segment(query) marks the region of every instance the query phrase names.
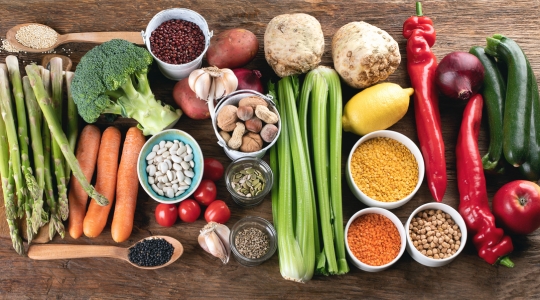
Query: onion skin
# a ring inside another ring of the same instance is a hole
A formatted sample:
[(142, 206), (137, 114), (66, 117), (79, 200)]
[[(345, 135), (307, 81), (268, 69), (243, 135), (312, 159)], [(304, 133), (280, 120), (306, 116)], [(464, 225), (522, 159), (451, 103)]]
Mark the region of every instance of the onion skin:
[(453, 99), (465, 101), (469, 100), (474, 94), (478, 93), (483, 84), (484, 72), (484, 68), (479, 59), (475, 56), (466, 52), (451, 52), (440, 61), (435, 74), (435, 83), (440, 92), (446, 96)]
[(260, 79), (263, 75), (257, 70), (251, 70), (243, 68), (238, 68), (232, 70), (238, 80), (238, 85), (237, 90), (253, 90), (263, 94), (264, 89)]

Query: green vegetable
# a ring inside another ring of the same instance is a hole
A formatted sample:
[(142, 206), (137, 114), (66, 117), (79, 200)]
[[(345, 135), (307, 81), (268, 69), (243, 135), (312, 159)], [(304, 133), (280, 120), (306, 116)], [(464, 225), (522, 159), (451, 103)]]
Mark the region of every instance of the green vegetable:
[(280, 272), (285, 279), (301, 282), (306, 282), (312, 278), (315, 266), (315, 235), (316, 229), (314, 225), (315, 205), (313, 197), (312, 182), (307, 181), (309, 169), (309, 161), (302, 140), (296, 105), (296, 96), (299, 90), (297, 76), (288, 76), (278, 81), (278, 96), (279, 110), (281, 117), (281, 133), (278, 139), (279, 179), (278, 194), (278, 214), (274, 216), (279, 238), (278, 243), (280, 267)]
[(137, 46), (127, 41), (119, 39), (115, 39), (97, 46), (86, 53), (81, 59), (76, 69), (71, 88), (72, 96), (81, 117), (88, 123), (94, 123), (100, 115), (105, 113), (120, 115), (124, 117), (133, 118), (138, 121), (144, 135), (154, 135), (178, 120), (182, 113), (180, 109), (174, 110), (170, 105), (163, 105), (160, 100), (156, 100), (150, 88), (147, 76), (148, 69), (152, 62), (152, 56), (146, 49)]
[(96, 200), (101, 205), (107, 205), (110, 201), (95, 190), (86, 179), (74, 154), (71, 150), (66, 136), (63, 132), (50, 98), (44, 87), (42, 80), (39, 74), (39, 67), (33, 64), (25, 66), (26, 71), (36, 98), (49, 127), (51, 134), (55, 141), (59, 144), (65, 159), (72, 170), (73, 174), (90, 197)]
[(531, 181), (536, 181), (540, 179), (540, 101), (537, 81), (529, 61), (527, 60), (527, 68), (529, 76), (529, 81), (528, 85), (531, 104), (530, 121), (529, 152), (526, 160), (519, 168), (522, 175), (527, 179)]
[[(67, 122), (64, 127), (64, 131), (66, 132), (71, 150), (75, 151), (77, 139), (79, 131), (79, 127), (78, 122), (79, 117), (76, 104), (73, 99), (71, 91), (71, 86), (74, 75), (74, 72), (66, 71), (65, 74), (66, 85), (67, 95)], [(65, 174), (69, 183), (70, 173), (71, 171), (68, 164), (65, 164)]]
[(502, 156), (503, 138), (503, 120), (504, 102), (506, 94), (506, 83), (497, 66), (497, 62), (491, 57), (486, 54), (483, 47), (475, 46), (468, 51), (477, 57), (483, 65), (485, 71), (482, 92), (483, 99), (485, 100), (489, 127), (490, 141), (487, 153), (482, 158), (483, 167), (485, 171), (496, 173), (500, 172), (502, 167), (502, 161), (500, 161)]
[(503, 120), (503, 152), (506, 159), (509, 163), (517, 167), (524, 162), (528, 154), (530, 122), (530, 118), (522, 116), (530, 115), (531, 107), (531, 102), (528, 97), (529, 84), (530, 84), (526, 57), (516, 42), (499, 34), (487, 38), (487, 46), (484, 51), (490, 55), (498, 58), (506, 63), (508, 70), (508, 76)]

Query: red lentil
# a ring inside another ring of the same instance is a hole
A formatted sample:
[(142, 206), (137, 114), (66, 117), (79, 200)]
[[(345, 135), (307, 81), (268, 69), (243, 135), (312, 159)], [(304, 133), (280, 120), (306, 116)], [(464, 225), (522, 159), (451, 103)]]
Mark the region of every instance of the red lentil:
[(373, 213), (360, 216), (354, 220), (349, 227), (347, 234), (347, 239), (349, 247), (352, 252), (357, 259), (366, 264), (373, 266), (379, 266), (387, 264), (397, 257), (401, 248), (401, 240), (399, 232), (393, 222), (385, 216)]
[(399, 142), (393, 139), (384, 137), (378, 137), (366, 141), (356, 148), (351, 159), (351, 174), (356, 185), (362, 192), (372, 199), (383, 202), (395, 202), (404, 198), (410, 194), (415, 188), (418, 182), (418, 164), (412, 152), (405, 146)]
[(150, 37), (150, 43), (153, 54), (163, 62), (171, 64), (182, 64), (190, 62), (194, 60), (201, 54), (205, 47), (205, 37), (199, 26), (192, 22), (183, 20), (168, 20), (159, 25), (152, 33)]

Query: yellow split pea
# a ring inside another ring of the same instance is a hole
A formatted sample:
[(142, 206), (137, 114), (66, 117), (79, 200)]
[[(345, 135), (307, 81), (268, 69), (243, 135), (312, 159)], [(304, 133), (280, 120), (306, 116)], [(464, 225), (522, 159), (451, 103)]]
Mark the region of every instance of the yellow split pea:
[(351, 165), (350, 167), (354, 181), (359, 189), (369, 197), (375, 200), (383, 202), (395, 202), (404, 198), (413, 191), (418, 181), (418, 165), (414, 156), (408, 148), (394, 139), (383, 137), (378, 137), (366, 141), (358, 146), (355, 150), (351, 159)]

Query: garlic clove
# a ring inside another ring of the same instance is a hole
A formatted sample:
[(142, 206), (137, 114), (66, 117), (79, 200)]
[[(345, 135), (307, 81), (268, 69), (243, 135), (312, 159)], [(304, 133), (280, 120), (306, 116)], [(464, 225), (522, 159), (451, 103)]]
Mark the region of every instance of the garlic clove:
[(194, 84), (195, 84), (195, 93), (200, 99), (207, 100), (212, 80), (210, 75), (207, 73), (205, 73), (200, 76), (197, 79)]
[(207, 101), (213, 101), (218, 98), (216, 97), (215, 96), (216, 78), (212, 78), (211, 81), (212, 81), (211, 84), (209, 92)]
[(216, 77), (212, 80), (214, 81), (215, 89), (215, 99), (218, 99), (224, 96), (226, 90), (225, 89), (224, 78), (222, 77)]
[(225, 85), (225, 92), (224, 96), (225, 96), (233, 92), (237, 89), (238, 85), (238, 80), (233, 71), (229, 69), (223, 68), (225, 69), (221, 69), (221, 70), (223, 74)]
[(202, 229), (198, 238), (198, 242), (203, 249), (214, 256), (220, 258), (225, 265), (229, 260), (230, 254), (230, 250), (229, 239), (230, 231), (228, 227), (222, 224), (214, 222), (210, 222)]
[(195, 83), (198, 78), (203, 74), (206, 72), (202, 69), (196, 69), (190, 73), (188, 80), (188, 84), (191, 89), (191, 90), (195, 92)]

